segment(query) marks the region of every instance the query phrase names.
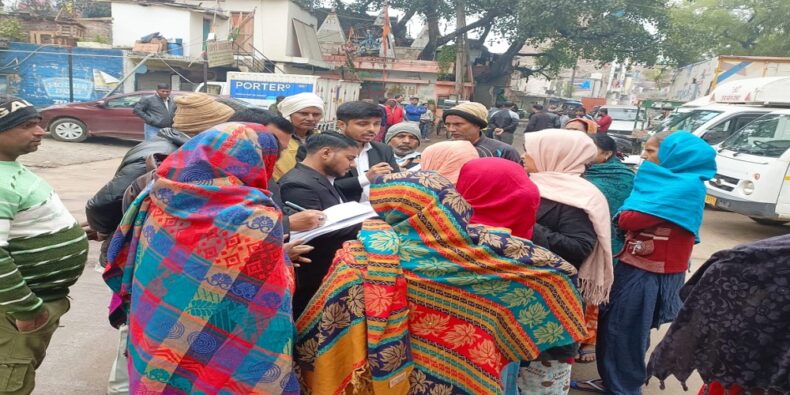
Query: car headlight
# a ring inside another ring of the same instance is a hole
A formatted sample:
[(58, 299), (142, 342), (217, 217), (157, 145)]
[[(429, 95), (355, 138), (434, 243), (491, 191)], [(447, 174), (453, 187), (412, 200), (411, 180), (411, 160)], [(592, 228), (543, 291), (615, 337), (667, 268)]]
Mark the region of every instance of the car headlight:
[(751, 181), (745, 181), (743, 185), (743, 191), (746, 195), (750, 195), (754, 192), (755, 186), (753, 182)]

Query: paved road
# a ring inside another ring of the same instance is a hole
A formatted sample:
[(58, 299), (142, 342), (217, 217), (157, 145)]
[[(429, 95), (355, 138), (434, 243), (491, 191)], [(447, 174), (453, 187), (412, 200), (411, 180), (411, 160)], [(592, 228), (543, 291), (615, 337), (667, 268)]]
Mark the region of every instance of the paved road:
[[(61, 320), (62, 327), (56, 332), (45, 361), (38, 371), (38, 385), (34, 394), (57, 394), (68, 395), (101, 394), (105, 392), (107, 378), (118, 340), (116, 331), (107, 324), (106, 315), (109, 292), (95, 268), (99, 244), (92, 241), (90, 259), (83, 276), (72, 290), (72, 310)], [(84, 202), (112, 176), (122, 156), (134, 143), (107, 139), (101, 139), (79, 144), (58, 143), (47, 139), (38, 153), (25, 157), (23, 162), (36, 167), (35, 171), (51, 183), (60, 194), (68, 207), (79, 220), (84, 220)], [(703, 243), (696, 247), (693, 256), (695, 269), (714, 252), (739, 244), (787, 233), (790, 227), (768, 227), (756, 224), (747, 218), (732, 213), (707, 211), (702, 233)], [(683, 393), (678, 384), (670, 380), (666, 391), (660, 392), (656, 382), (645, 390), (646, 394), (674, 395)], [(577, 365), (574, 376), (578, 378), (597, 378), (594, 365)], [(654, 332), (653, 345), (659, 340), (664, 332)], [(698, 387), (700, 383), (698, 378), (689, 382), (690, 388)]]

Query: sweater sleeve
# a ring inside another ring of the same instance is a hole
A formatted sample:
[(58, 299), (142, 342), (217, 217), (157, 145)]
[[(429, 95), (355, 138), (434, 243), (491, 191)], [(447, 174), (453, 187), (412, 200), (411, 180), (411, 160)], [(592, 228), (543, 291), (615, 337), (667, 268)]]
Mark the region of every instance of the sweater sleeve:
[(637, 231), (657, 226), (667, 221), (660, 218), (647, 214), (641, 213), (640, 212), (627, 210), (619, 214), (618, 223), (620, 229), (627, 231)]
[(43, 308), (43, 301), (32, 292), (23, 278), (9, 250), (9, 239), (12, 220), (16, 214), (19, 202), (14, 199), (15, 195), (3, 192), (0, 196), (0, 311), (9, 314), (15, 319), (26, 320), (31, 319), (38, 315)]

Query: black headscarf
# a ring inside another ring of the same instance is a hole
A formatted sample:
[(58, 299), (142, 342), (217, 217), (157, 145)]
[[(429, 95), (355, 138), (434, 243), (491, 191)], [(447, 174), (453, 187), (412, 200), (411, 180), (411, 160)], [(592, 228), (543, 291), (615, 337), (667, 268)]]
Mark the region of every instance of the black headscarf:
[(739, 246), (714, 254), (681, 290), (684, 306), (663, 340), (652, 354), (648, 367), (649, 377), (655, 376), (663, 381), (672, 374), (683, 383), (696, 369), (705, 383), (719, 382), (726, 388), (736, 384), (742, 387), (745, 393), (765, 391), (790, 392), (790, 291), (790, 234)]

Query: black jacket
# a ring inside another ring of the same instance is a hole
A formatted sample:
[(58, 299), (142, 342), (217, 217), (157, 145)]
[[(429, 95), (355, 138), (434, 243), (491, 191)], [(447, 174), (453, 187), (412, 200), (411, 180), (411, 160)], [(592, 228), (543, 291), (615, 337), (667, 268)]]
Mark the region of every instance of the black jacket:
[[(360, 201), (362, 195), (363, 189), (358, 180), (359, 174), (358, 169), (354, 168), (343, 177), (336, 179), (335, 184), (338, 189), (351, 201)], [(399, 167), (395, 158), (392, 148), (382, 143), (375, 142), (371, 142), (371, 148), (368, 152), (369, 165), (371, 167), (382, 162), (388, 163), (392, 168), (394, 172), (400, 172)]]
[[(542, 198), (538, 213), (532, 241), (536, 244), (548, 249), (562, 257), (578, 269), (584, 261), (592, 252), (597, 239), (593, 226), (588, 216), (583, 210), (547, 199)], [(538, 359), (544, 361), (563, 360), (576, 357), (579, 344), (575, 343), (569, 345), (551, 348), (542, 352)]]
[(502, 109), (494, 114), (491, 118), (489, 125), (489, 129), (493, 132), (494, 129), (499, 128), (503, 129), (505, 133), (515, 133), (517, 127), (520, 122), (511, 116), (510, 110), (506, 109)]
[[(341, 248), (344, 242), (354, 239), (361, 226), (357, 225), (317, 237), (309, 242), (315, 249), (305, 256), (313, 261), (295, 269), (297, 286), (293, 301), (294, 318), (298, 318), (320, 286), (329, 269), (337, 251)], [(295, 168), (284, 175), (279, 181), (281, 200), (285, 202), (290, 202), (307, 209), (323, 210), (341, 203), (347, 201), (343, 194), (334, 187), (327, 178), (315, 170), (299, 162)], [(295, 211), (286, 205), (283, 210), (288, 214)]]
[(158, 95), (154, 94), (143, 98), (135, 105), (133, 110), (134, 114), (143, 119), (146, 124), (161, 128), (167, 128), (173, 126), (173, 118), (176, 111), (176, 104), (172, 97), (168, 97), (168, 107), (166, 108), (163, 100)]
[(592, 252), (597, 241), (597, 237), (593, 226), (586, 212), (578, 208), (570, 206), (547, 199), (542, 198), (537, 217), (537, 222), (534, 229), (533, 242), (538, 245), (546, 248), (559, 255), (578, 269), (581, 265)]
[(93, 230), (106, 234), (113, 233), (123, 218), (122, 204), (124, 194), (128, 187), (133, 184), (135, 180), (147, 172), (146, 159), (150, 156), (156, 154), (168, 155), (176, 150), (189, 140), (189, 136), (173, 129), (166, 128), (161, 130), (155, 138), (138, 144), (127, 152), (113, 178), (92, 197), (86, 204), (86, 213), (88, 222)]
[(543, 129), (557, 128), (561, 127), (559, 124), (559, 117), (555, 114), (542, 111), (533, 114), (530, 118), (527, 126), (525, 132), (531, 132), (545, 130)]

